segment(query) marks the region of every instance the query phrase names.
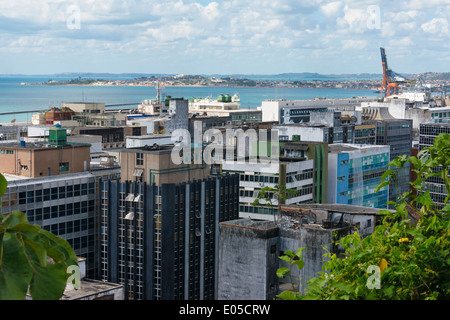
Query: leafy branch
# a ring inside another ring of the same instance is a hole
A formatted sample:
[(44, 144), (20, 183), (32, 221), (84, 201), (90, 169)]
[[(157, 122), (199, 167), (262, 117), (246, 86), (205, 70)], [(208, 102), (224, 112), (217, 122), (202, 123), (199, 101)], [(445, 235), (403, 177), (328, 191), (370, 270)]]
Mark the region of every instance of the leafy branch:
[[(32, 299), (43, 300), (53, 300), (60, 299), (66, 287), (68, 276), (66, 272), (69, 266), (78, 266), (77, 258), (72, 248), (67, 241), (35, 225), (31, 225), (24, 212), (15, 211), (5, 216), (0, 211), (0, 300), (24, 300), (28, 291)], [(6, 190), (7, 181), (0, 173), (0, 199)]]
[[(434, 144), (420, 152), (417, 157), (400, 157), (390, 162), (390, 166), (402, 168), (406, 162), (412, 163), (418, 179), (410, 182), (412, 190), (401, 195), (395, 204), (395, 212), (383, 209), (378, 213), (385, 216), (381, 224), (376, 226), (372, 234), (362, 239), (357, 231), (338, 240), (345, 251), (343, 259), (330, 251), (324, 255), (329, 258), (323, 267), (324, 272), (319, 272), (318, 276), (308, 281), (308, 286), (304, 295), (298, 292), (283, 295), (282, 299), (367, 299), (434, 300), (439, 299), (448, 300), (450, 296), (450, 180), (449, 176), (450, 162), (450, 135), (442, 134), (435, 138)], [(448, 193), (441, 206), (434, 202), (427, 187), (430, 180), (437, 181)], [(377, 191), (396, 179), (396, 170), (388, 169), (383, 176)], [(369, 272), (374, 267), (378, 272), (379, 286), (370, 286), (369, 281), (372, 276)], [(409, 220), (408, 212), (417, 213), (418, 221)]]
[(276, 203), (278, 206), (278, 212), (280, 215), (281, 209), (281, 204), (285, 202), (288, 199), (296, 196), (300, 192), (295, 189), (288, 189), (283, 185), (275, 185), (274, 188), (268, 186), (264, 187), (259, 191), (258, 196), (252, 203), (253, 206), (259, 206), (264, 205), (271, 208), (272, 214), (274, 218), (274, 222), (277, 223), (277, 220), (274, 209)]

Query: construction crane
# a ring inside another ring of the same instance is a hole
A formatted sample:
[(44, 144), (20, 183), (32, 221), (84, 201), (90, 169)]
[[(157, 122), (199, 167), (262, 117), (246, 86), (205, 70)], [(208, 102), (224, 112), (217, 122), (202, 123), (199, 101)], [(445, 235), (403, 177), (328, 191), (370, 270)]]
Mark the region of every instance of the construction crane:
[(383, 73), (383, 78), (381, 86), (381, 97), (385, 97), (389, 96), (393, 94), (398, 94), (400, 88), (400, 84), (406, 83), (407, 81), (405, 77), (395, 72), (391, 69), (388, 66), (385, 50), (384, 48), (380, 47), (382, 65)]

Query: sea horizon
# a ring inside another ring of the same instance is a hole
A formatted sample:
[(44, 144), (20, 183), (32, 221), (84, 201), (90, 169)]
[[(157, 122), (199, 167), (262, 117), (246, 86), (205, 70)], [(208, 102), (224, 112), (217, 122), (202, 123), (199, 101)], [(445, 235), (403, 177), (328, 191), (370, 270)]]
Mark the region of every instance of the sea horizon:
[[(120, 104), (139, 103), (145, 100), (156, 99), (156, 86), (101, 86), (79, 85), (20, 85), (24, 83), (48, 82), (49, 78), (23, 77), (0, 77), (0, 113), (40, 110), (46, 110), (52, 107), (60, 108), (61, 102), (95, 102), (108, 104)], [(207, 87), (191, 86), (167, 86), (162, 89), (162, 96), (190, 98), (203, 98), (207, 97), (216, 98), (221, 94), (240, 95), (240, 109), (255, 109), (261, 105), (262, 101), (275, 99), (298, 100), (306, 100), (318, 98), (335, 98), (372, 97), (380, 95), (372, 90), (356, 89), (303, 88), (279, 87), (275, 88), (261, 87), (227, 87), (211, 86)], [(18, 122), (26, 122), (31, 121), (31, 113), (8, 115), (0, 115), (0, 123), (8, 123), (14, 119)], [(129, 107), (117, 107), (109, 110), (129, 108)], [(70, 80), (70, 78), (59, 78), (59, 80)]]

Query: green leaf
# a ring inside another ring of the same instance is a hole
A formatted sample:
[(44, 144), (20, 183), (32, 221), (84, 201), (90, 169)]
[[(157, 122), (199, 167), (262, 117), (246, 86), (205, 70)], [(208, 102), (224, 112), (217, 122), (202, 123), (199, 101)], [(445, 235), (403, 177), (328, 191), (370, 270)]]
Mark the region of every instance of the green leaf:
[(278, 258), (280, 259), (289, 263), (290, 263), (291, 260), (289, 256), (285, 255), (283, 255)]
[(25, 236), (23, 236), (24, 244), (30, 248), (34, 254), (37, 259), (39, 264), (41, 267), (45, 267), (47, 264), (47, 252), (43, 245), (37, 242), (32, 240), (29, 238)]
[(62, 263), (51, 264), (49, 263), (46, 267), (42, 267), (38, 266), (35, 267), (35, 273), (30, 284), (30, 294), (33, 300), (56, 300), (60, 299), (64, 291), (67, 282), (67, 278), (66, 269)]
[(416, 168), (418, 168), (422, 166), (422, 164), (420, 160), (416, 157), (414, 156), (410, 156), (409, 158), (409, 162)]
[(297, 250), (295, 253), (296, 256), (301, 259), (303, 258), (302, 253), (304, 250), (309, 249), (305, 247), (302, 247), (298, 249)]
[(381, 189), (386, 186), (390, 184), (390, 181), (384, 181), (380, 183), (376, 188), (374, 192), (375, 193), (376, 193)]
[(377, 215), (389, 215), (392, 213), (388, 210), (384, 209), (379, 211), (378, 210)]
[(381, 177), (381, 181), (383, 181), (390, 175), (394, 173), (395, 172), (391, 169), (389, 169), (383, 173)]
[(300, 270), (304, 267), (305, 263), (303, 260), (296, 260), (292, 263), (296, 265), (297, 265), (298, 269)]
[(393, 166), (401, 168), (403, 167), (404, 161), (402, 161), (401, 157), (399, 157), (392, 160), (392, 161), (388, 163), (388, 166)]
[(296, 300), (297, 294), (294, 292), (289, 291), (285, 291), (276, 296), (284, 300)]
[(55, 262), (55, 263), (59, 262), (63, 262), (67, 266), (74, 265), (78, 265), (77, 258), (73, 249), (67, 241), (62, 238), (51, 233), (47, 231), (41, 229), (39, 234), (43, 239), (49, 243), (49, 246), (47, 246), (47, 253)]
[(3, 238), (0, 244), (0, 255), (1, 259), (0, 264), (0, 300), (24, 300), (25, 298), (29, 283), (32, 277), (32, 270), (25, 255), (22, 243), (18, 238), (16, 234), (8, 232), (3, 235)]
[(3, 220), (3, 225), (7, 227), (12, 227), (19, 224), (27, 224), (29, 223), (25, 213), (17, 211), (13, 211), (12, 213), (6, 216)]
[(276, 273), (278, 278), (285, 278), (289, 273), (290, 272), (288, 268), (284, 267), (282, 267), (276, 270), (278, 271)]
[(7, 188), (7, 181), (5, 177), (1, 174), (0, 175), (0, 196), (1, 198), (4, 194)]

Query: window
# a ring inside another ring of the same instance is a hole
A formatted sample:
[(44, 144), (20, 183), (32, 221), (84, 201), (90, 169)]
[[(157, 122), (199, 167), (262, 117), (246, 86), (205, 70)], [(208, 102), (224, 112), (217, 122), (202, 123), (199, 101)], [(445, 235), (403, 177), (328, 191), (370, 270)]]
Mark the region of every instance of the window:
[(12, 155), (13, 153), (14, 155), (14, 150), (6, 150), (6, 154)]
[(65, 172), (69, 171), (69, 162), (63, 162), (62, 164), (61, 162), (59, 166), (60, 172)]
[(143, 153), (136, 153), (136, 165), (143, 165)]

